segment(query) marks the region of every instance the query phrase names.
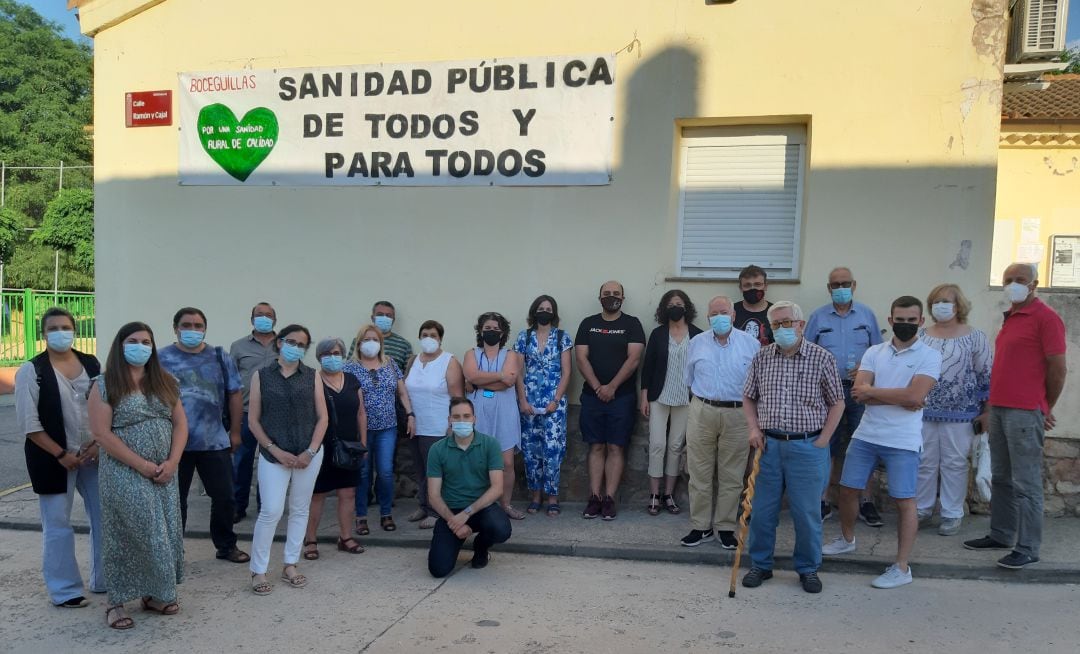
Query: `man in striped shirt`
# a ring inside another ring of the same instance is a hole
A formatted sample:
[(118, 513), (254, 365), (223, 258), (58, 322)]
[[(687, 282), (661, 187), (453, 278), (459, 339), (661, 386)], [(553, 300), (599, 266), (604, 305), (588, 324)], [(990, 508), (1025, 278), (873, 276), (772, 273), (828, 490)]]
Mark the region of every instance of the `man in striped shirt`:
[(744, 387), (743, 408), (749, 428), (750, 447), (764, 449), (755, 488), (749, 550), (752, 566), (741, 583), (752, 589), (772, 577), (775, 537), (782, 494), (786, 491), (796, 536), (793, 561), (803, 589), (810, 593), (821, 593), (822, 585), (817, 573), (821, 563), (822, 525), (819, 502), (820, 492), (828, 472), (830, 439), (839, 422), (845, 406), (843, 389), (834, 357), (827, 350), (802, 338), (805, 325), (801, 308), (793, 302), (781, 301), (770, 307), (768, 315), (775, 341), (758, 352), (751, 364)]

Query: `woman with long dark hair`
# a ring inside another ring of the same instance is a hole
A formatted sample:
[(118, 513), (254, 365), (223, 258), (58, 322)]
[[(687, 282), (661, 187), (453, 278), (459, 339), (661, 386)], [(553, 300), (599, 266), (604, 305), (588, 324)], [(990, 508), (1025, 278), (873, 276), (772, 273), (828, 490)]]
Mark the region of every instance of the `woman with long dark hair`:
[(91, 433), (105, 453), (101, 459), (99, 474), (103, 532), (102, 544), (105, 579), (108, 590), (107, 625), (115, 629), (129, 629), (135, 625), (124, 609), (124, 603), (141, 598), (142, 609), (170, 616), (180, 612), (175, 586), (183, 579), (183, 542), (176, 471), (187, 440), (187, 424), (177, 381), (160, 366), (152, 329), (143, 322), (124, 324), (114, 339), (107, 358), (105, 372), (95, 380), (88, 402)]

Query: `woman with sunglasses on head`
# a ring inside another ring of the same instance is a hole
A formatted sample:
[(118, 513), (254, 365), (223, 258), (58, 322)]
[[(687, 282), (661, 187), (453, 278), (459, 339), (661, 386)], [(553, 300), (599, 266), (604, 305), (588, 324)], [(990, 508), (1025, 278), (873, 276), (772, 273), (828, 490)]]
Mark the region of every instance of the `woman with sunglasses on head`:
[(358, 443), (367, 447), (367, 417), (363, 403), (363, 394), (356, 376), (343, 373), (345, 345), (339, 337), (320, 340), (316, 348), (316, 358), (320, 364), (318, 375), (322, 382), (326, 400), (329, 423), (324, 442), (331, 450), (325, 456), (315, 482), (304, 545), (303, 557), (307, 560), (318, 560), (317, 532), (322, 515), (326, 497), (333, 492), (337, 495), (337, 513), (339, 534), (337, 545), (339, 551), (357, 554), (366, 551), (350, 534), (355, 512), (356, 470), (335, 466), (332, 454), (335, 440)]
[(329, 422), (322, 381), (313, 369), (305, 365), (302, 360), (311, 343), (310, 332), (303, 326), (293, 324), (280, 329), (275, 344), (278, 354), (277, 360), (253, 374), (249, 394), (249, 426), (259, 444), (258, 479), (261, 507), (254, 529), (251, 554), (252, 591), (258, 595), (268, 595), (274, 588), (266, 579), (271, 546), (288, 494), (289, 514), (281, 579), (294, 588), (304, 587), (308, 581), (296, 568), (307, 526), (310, 503), (324, 454), (321, 445)]
[(407, 416), (406, 431), (410, 438), (415, 436), (415, 418), (401, 371), (394, 360), (385, 354), (383, 331), (374, 325), (364, 325), (358, 332), (355, 340), (357, 344), (352, 360), (345, 364), (343, 372), (355, 376), (361, 387), (367, 420), (367, 440), (369, 451), (360, 470), (355, 499), (355, 533), (362, 536), (370, 533), (367, 518), (367, 490), (370, 486), (371, 468), (375, 467), (376, 477), (375, 490), (380, 509), (380, 525), (385, 532), (397, 530), (392, 515), (394, 488), (393, 465), (397, 434), (397, 421), (394, 396), (399, 397)]
[(495, 437), (499, 443), (504, 461), (502, 507), (510, 518), (518, 520), (525, 518), (525, 514), (513, 507), (511, 501), (515, 481), (514, 460), (515, 450), (520, 447), (521, 425), (516, 392), (516, 386), (520, 368), (519, 358), (503, 346), (508, 342), (510, 323), (498, 312), (487, 312), (480, 315), (475, 326), (477, 346), (465, 354), (463, 366), (465, 379), (472, 389), (468, 396), (474, 404), (475, 431)]
[(151, 328), (140, 321), (125, 324), (115, 336), (106, 363), (105, 373), (96, 378), (87, 403), (91, 433), (104, 452), (99, 466), (99, 491), (102, 507), (102, 551), (108, 599), (105, 622), (113, 629), (129, 629), (135, 624), (125, 611), (124, 603), (140, 598), (143, 610), (171, 616), (180, 612), (175, 586), (183, 580), (183, 541), (176, 471), (187, 440), (187, 423), (177, 381), (161, 368)]

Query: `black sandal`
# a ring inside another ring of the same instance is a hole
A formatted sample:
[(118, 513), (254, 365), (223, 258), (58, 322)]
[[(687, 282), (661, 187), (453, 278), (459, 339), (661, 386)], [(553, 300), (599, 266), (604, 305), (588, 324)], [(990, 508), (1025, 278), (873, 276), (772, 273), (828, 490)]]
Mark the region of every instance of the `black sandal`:
[(667, 510), (670, 514), (675, 515), (679, 514), (681, 512), (681, 508), (677, 504), (674, 499), (672, 495), (663, 495), (660, 500), (664, 503)]
[(647, 509), (649, 515), (653, 516), (657, 516), (660, 511), (660, 496), (657, 494), (651, 494), (650, 496), (649, 503)]
[[(320, 556), (318, 549), (318, 543), (314, 540), (306, 541), (302, 544), (304, 548), (303, 555), (304, 560), (317, 560)], [(309, 549), (310, 546), (315, 546), (311, 549)]]
[(380, 525), (384, 531), (391, 532), (396, 530), (396, 526), (392, 517), (393, 516), (384, 516), (380, 518)]
[(337, 543), (337, 548), (339, 551), (357, 554), (365, 552), (365, 548), (353, 538), (341, 539), (339, 536)]

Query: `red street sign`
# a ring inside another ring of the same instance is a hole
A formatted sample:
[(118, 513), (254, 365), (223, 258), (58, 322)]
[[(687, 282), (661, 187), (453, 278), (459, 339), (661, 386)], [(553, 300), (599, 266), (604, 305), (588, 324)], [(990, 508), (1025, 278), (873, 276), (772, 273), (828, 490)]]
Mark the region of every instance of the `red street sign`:
[(172, 90), (161, 90), (159, 91), (127, 92), (125, 96), (126, 102), (126, 127), (168, 126), (172, 124)]

